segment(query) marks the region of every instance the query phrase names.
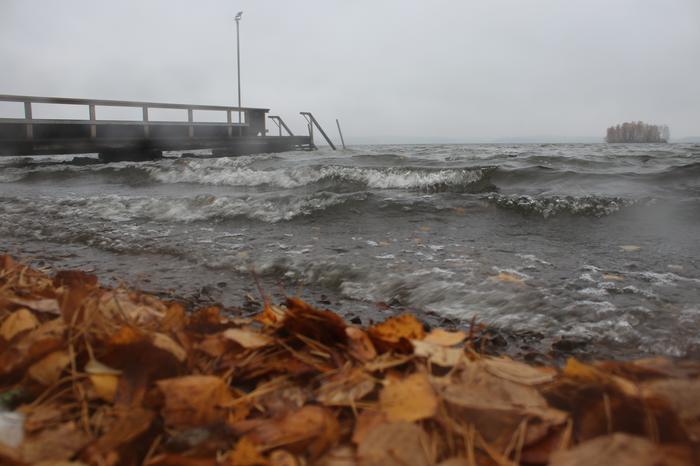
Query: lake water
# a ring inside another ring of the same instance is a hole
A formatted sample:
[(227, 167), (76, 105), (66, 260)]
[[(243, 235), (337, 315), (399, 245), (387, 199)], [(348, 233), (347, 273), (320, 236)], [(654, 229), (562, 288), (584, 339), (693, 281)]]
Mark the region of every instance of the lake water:
[(462, 325), (475, 318), (501, 334), (512, 354), (549, 350), (552, 344), (572, 353), (629, 357), (647, 354), (700, 355), (700, 145), (496, 144), (492, 145), (396, 145), (356, 147), (342, 151), (294, 152), (232, 158), (207, 158), (205, 152), (183, 157), (179, 152), (155, 162), (76, 165), (67, 157), (0, 158), (0, 249), (39, 264), (94, 270), (104, 282), (122, 282), (166, 295), (242, 306), (246, 293), (258, 296), (251, 270), (255, 270), (264, 289), (272, 295), (297, 294), (364, 324), (408, 309), (439, 323)]

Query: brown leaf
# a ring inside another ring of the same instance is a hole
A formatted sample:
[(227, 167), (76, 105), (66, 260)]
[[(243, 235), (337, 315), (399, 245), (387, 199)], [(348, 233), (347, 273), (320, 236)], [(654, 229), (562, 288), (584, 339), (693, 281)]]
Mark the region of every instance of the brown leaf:
[(602, 465), (629, 466), (689, 466), (693, 464), (689, 451), (681, 449), (664, 449), (646, 439), (621, 433), (614, 434), (587, 441), (569, 450), (556, 452), (551, 457), (550, 466), (579, 466)]
[(225, 421), (227, 416), (227, 408), (231, 406), (234, 399), (228, 386), (220, 377), (200, 375), (192, 375), (183, 377), (161, 380), (156, 383), (165, 398), (165, 405), (161, 413), (167, 425), (174, 426), (198, 426)]
[(543, 369), (534, 367), (527, 364), (504, 358), (493, 358), (489, 357), (483, 359), (482, 362), (487, 372), (497, 377), (526, 385), (536, 385), (551, 382), (556, 375), (556, 370), (549, 368)]
[(306, 303), (298, 298), (291, 297), (286, 299), (287, 312), (284, 321), (283, 326), (291, 335), (299, 334), (325, 345), (333, 346), (346, 341), (347, 337), (345, 330), (347, 326), (344, 320), (336, 314), (327, 310), (319, 310)]
[(654, 396), (659, 397), (667, 401), (682, 423), (685, 428), (687, 433), (691, 440), (696, 441), (700, 441), (700, 380), (696, 379), (666, 379), (650, 382), (644, 386), (643, 391), (647, 398)]
[(423, 340), (425, 333), (422, 325), (412, 314), (404, 314), (399, 316), (389, 318), (384, 322), (368, 329), (368, 333), (374, 342), (377, 349), (383, 352), (393, 349), (405, 352), (412, 352), (412, 347), (409, 340)]
[(489, 442), (500, 448), (506, 447), (514, 433), (524, 420), (528, 423), (524, 445), (540, 440), (552, 429), (565, 424), (567, 417), (566, 413), (551, 408), (538, 390), (531, 386), (524, 385), (496, 377), (487, 372), (482, 364), (473, 363), (466, 366), (452, 378), (436, 381), (435, 385), (448, 407), (446, 414), (457, 422), (473, 424), (483, 437)]
[(380, 394), (380, 406), (389, 421), (406, 421), (410, 422), (432, 417), (437, 409), (438, 401), (428, 378), (424, 373), (415, 373), (401, 380), (390, 380)]
[(6, 375), (25, 367), (46, 355), (62, 348), (65, 344), (64, 336), (66, 328), (61, 317), (42, 324), (36, 328), (23, 335), (20, 339), (7, 349), (0, 353), (0, 376)]
[(348, 338), (350, 353), (359, 360), (365, 362), (372, 360), (377, 356), (377, 353), (372, 342), (366, 332), (356, 327), (346, 327), (345, 331)]
[(4, 319), (0, 328), (0, 335), (5, 341), (9, 341), (16, 335), (23, 332), (34, 329), (40, 325), (39, 321), (27, 308), (21, 308), (14, 312)]
[(354, 448), (345, 444), (344, 446), (339, 446), (334, 448), (325, 454), (317, 463), (318, 466), (356, 466), (356, 456)]
[(57, 299), (53, 298), (29, 299), (14, 298), (9, 301), (16, 305), (22, 306), (38, 312), (56, 315), (60, 315), (60, 308)]
[(242, 424), (247, 431), (247, 435), (264, 450), (282, 447), (294, 453), (306, 452), (311, 458), (316, 458), (334, 444), (340, 435), (338, 421), (332, 413), (323, 407), (308, 405), (300, 409), (289, 413), (281, 418), (261, 420), (250, 425)]
[(324, 381), (318, 391), (316, 397), (318, 401), (328, 406), (354, 406), (356, 402), (372, 392), (375, 386), (375, 379), (361, 369), (357, 368), (353, 368), (338, 373)]
[(268, 464), (271, 466), (301, 466), (302, 464), (297, 457), (285, 450), (279, 449), (271, 452), (269, 456), (269, 460)]
[(149, 432), (156, 415), (152, 411), (141, 408), (132, 408), (130, 409), (117, 411), (117, 418), (115, 423), (99, 438), (88, 446), (81, 457), (91, 464), (108, 464), (108, 458), (116, 464), (139, 464), (144, 451), (136, 447), (139, 440), (145, 438), (150, 439)]
[(55, 461), (68, 460), (77, 452), (89, 441), (89, 437), (77, 427), (74, 422), (69, 422), (60, 425), (55, 428), (41, 430), (35, 435), (26, 438), (20, 447), (21, 454), (21, 458), (28, 463), (34, 463), (51, 460)]
[(151, 458), (144, 466), (216, 466), (218, 463), (215, 457), (204, 457), (190, 456), (175, 454), (161, 454)]
[(240, 328), (231, 328), (222, 332), (222, 336), (229, 340), (233, 341), (244, 348), (249, 349), (257, 349), (269, 345), (274, 341), (271, 337), (252, 330)]
[(50, 353), (40, 360), (29, 367), (28, 372), (29, 376), (36, 381), (45, 386), (48, 386), (53, 384), (59, 380), (61, 374), (71, 360), (71, 359), (67, 351), (62, 350)]
[(369, 432), (378, 426), (387, 423), (386, 415), (384, 412), (373, 409), (367, 409), (360, 412), (355, 423), (352, 439), (352, 442), (356, 444), (360, 444)]
[(428, 437), (420, 426), (407, 422), (398, 422), (379, 425), (365, 435), (357, 450), (358, 465), (363, 466), (431, 466), (435, 460), (431, 450)]

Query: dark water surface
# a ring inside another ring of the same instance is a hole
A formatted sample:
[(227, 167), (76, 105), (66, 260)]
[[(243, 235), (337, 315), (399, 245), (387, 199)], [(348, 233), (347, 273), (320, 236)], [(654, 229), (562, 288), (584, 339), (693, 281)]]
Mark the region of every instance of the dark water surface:
[(300, 293), (307, 298), (364, 321), (409, 308), (462, 321), (477, 319), (514, 338), (517, 345), (543, 350), (562, 338), (591, 355), (634, 356), (653, 353), (677, 356), (700, 355), (700, 145), (527, 145), (431, 145), (358, 147), (344, 151), (299, 152), (232, 158), (180, 158), (178, 153), (158, 162), (82, 166), (64, 163), (69, 157), (0, 158), (0, 249), (49, 265), (93, 269), (104, 279), (120, 280), (150, 290), (238, 306), (246, 292), (257, 294), (249, 270), (253, 265), (269, 292)]

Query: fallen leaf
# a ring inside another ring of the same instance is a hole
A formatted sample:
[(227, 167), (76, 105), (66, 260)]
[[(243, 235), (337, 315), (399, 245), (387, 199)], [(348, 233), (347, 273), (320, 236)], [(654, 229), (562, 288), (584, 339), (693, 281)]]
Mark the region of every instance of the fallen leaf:
[(42, 430), (36, 434), (25, 438), (19, 448), (21, 458), (28, 463), (36, 463), (51, 460), (55, 461), (68, 460), (77, 452), (82, 449), (89, 440), (89, 436), (76, 426), (75, 422), (68, 422), (53, 428)]
[(268, 462), (269, 466), (300, 466), (302, 464), (296, 456), (285, 450), (278, 449), (273, 451), (269, 455), (269, 460)]
[(256, 320), (263, 324), (268, 326), (275, 325), (283, 321), (285, 317), (285, 311), (279, 307), (274, 305), (266, 304), (263, 309), (261, 313), (255, 316), (255, 320)]
[(349, 341), (350, 353), (360, 360), (364, 362), (374, 359), (377, 355), (377, 353), (372, 342), (366, 332), (356, 327), (346, 327), (345, 331)]
[(227, 464), (234, 466), (253, 466), (266, 465), (267, 463), (266, 459), (262, 456), (254, 442), (249, 437), (245, 436), (239, 440), (227, 459)]
[(464, 357), (464, 351), (459, 348), (451, 348), (440, 345), (428, 343), (426, 341), (414, 340), (410, 340), (414, 348), (414, 353), (416, 356), (425, 358), (431, 363), (443, 367), (451, 367), (457, 365)]
[(596, 438), (580, 444), (569, 450), (555, 452), (551, 457), (550, 466), (579, 466), (602, 465), (629, 466), (689, 466), (694, 464), (691, 459), (690, 452), (666, 450), (644, 438), (621, 433), (615, 433), (611, 435)]
[(235, 342), (244, 348), (249, 349), (257, 349), (271, 344), (274, 340), (269, 336), (250, 330), (238, 328), (231, 328), (224, 331), (222, 334), (225, 338)]
[(316, 458), (334, 444), (340, 435), (338, 422), (335, 416), (324, 407), (308, 405), (296, 411), (293, 411), (284, 416), (274, 419), (264, 419), (249, 423), (245, 421), (234, 426), (234, 430), (241, 431), (245, 434), (263, 450), (267, 450), (282, 447), (292, 452), (299, 453), (305, 452), (312, 458)]
[(696, 379), (663, 379), (661, 380), (653, 381), (645, 385), (642, 390), (646, 398), (657, 397), (661, 398), (667, 401), (682, 423), (685, 428), (690, 439), (694, 441), (700, 441), (700, 380)]
[(39, 321), (27, 308), (22, 308), (10, 314), (6, 319), (4, 319), (0, 328), (0, 335), (5, 341), (9, 341), (17, 334), (36, 328), (40, 325)]
[(507, 283), (512, 283), (518, 285), (524, 285), (524, 280), (514, 274), (505, 272), (500, 272), (499, 274), (493, 277), (494, 280)]
[(436, 412), (438, 405), (438, 400), (427, 376), (422, 373), (415, 373), (400, 380), (390, 380), (380, 393), (380, 407), (389, 421), (406, 421), (410, 422), (432, 417)]
[(151, 333), (151, 341), (153, 346), (169, 353), (174, 356), (176, 360), (183, 362), (187, 357), (187, 352), (178, 344), (174, 340), (168, 336), (164, 334), (160, 333)]
[(189, 456), (177, 454), (161, 454), (153, 457), (144, 464), (144, 466), (216, 466), (219, 464), (215, 457), (207, 457)]
[(334, 448), (325, 454), (317, 463), (318, 466), (356, 466), (355, 450), (350, 446), (344, 445), (346, 446), (339, 446)]
[(457, 422), (464, 424), (473, 424), (479, 433), (490, 443), (499, 448), (503, 448), (509, 444), (513, 433), (523, 422), (527, 422), (526, 436), (523, 442), (524, 446), (539, 440), (548, 434), (550, 429), (563, 425), (567, 419), (567, 413), (549, 407), (548, 403), (535, 387), (514, 382), (494, 376), (488, 372), (482, 364), (473, 363), (465, 365), (452, 377), (434, 380), (434, 386), (447, 405), (446, 414)]
[(404, 352), (412, 352), (412, 347), (409, 340), (423, 340), (425, 333), (422, 325), (412, 314), (404, 314), (399, 316), (390, 318), (383, 322), (368, 329), (367, 333), (373, 341), (376, 348), (385, 351), (392, 349), (400, 350)]
[(462, 331), (456, 331), (452, 332), (437, 328), (436, 328), (425, 336), (424, 341), (427, 343), (444, 346), (453, 346), (461, 343), (465, 340), (467, 335)]
[(25, 307), (38, 312), (46, 313), (56, 315), (60, 315), (60, 307), (57, 299), (53, 298), (33, 299), (28, 299), (14, 298), (9, 300), (14, 304)]
[(220, 377), (204, 375), (191, 375), (182, 377), (161, 380), (156, 383), (164, 395), (165, 403), (161, 413), (167, 425), (174, 426), (198, 426), (220, 421), (225, 421), (228, 408), (234, 400), (229, 387)]
[(542, 369), (523, 363), (504, 358), (490, 358), (485, 358), (480, 361), (488, 372), (497, 377), (526, 385), (536, 385), (546, 383), (552, 381), (556, 375), (556, 371), (550, 368)]
[(347, 371), (342, 371), (329, 378), (323, 382), (317, 392), (317, 400), (328, 406), (354, 406), (357, 401), (361, 399), (374, 390), (375, 384), (375, 379), (362, 369), (354, 368)]
[(364, 437), (360, 443), (357, 451), (358, 465), (363, 466), (430, 466), (434, 464), (434, 458), (428, 437), (423, 429), (418, 425), (407, 422), (398, 422), (381, 424), (370, 431)]
[(621, 245), (620, 248), (622, 251), (627, 252), (636, 252), (640, 250), (641, 248), (640, 246), (634, 245)]
[(46, 322), (25, 334), (17, 341), (4, 351), (0, 352), (0, 376), (6, 375), (23, 368), (50, 353), (62, 349), (65, 345), (64, 336), (66, 329), (62, 318), (58, 318)]
[(152, 425), (156, 417), (152, 411), (140, 407), (118, 410), (116, 420), (106, 432), (88, 446), (81, 455), (81, 459), (91, 464), (107, 464), (111, 461), (115, 464), (140, 464), (140, 452), (133, 447), (144, 438), (149, 440), (154, 436), (149, 434)]
[(29, 367), (28, 372), (29, 376), (36, 381), (45, 386), (50, 386), (59, 380), (61, 374), (69, 363), (71, 359), (67, 351), (62, 350), (50, 353), (40, 360)]

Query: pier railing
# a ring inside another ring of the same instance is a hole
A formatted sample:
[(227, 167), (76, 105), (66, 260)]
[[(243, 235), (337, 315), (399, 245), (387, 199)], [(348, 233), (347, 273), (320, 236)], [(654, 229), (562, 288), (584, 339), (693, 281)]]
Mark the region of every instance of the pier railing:
[[(270, 110), (261, 108), (207, 105), (180, 104), (157, 102), (127, 101), (12, 95), (0, 95), (0, 102), (18, 102), (24, 105), (24, 118), (0, 118), (0, 123), (24, 125), (24, 140), (42, 139), (42, 135), (35, 132), (36, 125), (54, 125), (59, 124), (88, 125), (90, 139), (101, 137), (99, 127), (104, 126), (114, 127), (114, 125), (131, 126), (138, 124), (141, 128), (141, 137), (148, 139), (159, 126), (180, 126), (187, 129), (187, 137), (192, 138), (198, 137), (197, 127), (206, 127), (211, 133), (211, 127), (219, 127), (225, 130), (227, 137), (233, 137), (243, 135), (265, 135), (265, 114)], [(34, 118), (32, 104), (49, 104), (86, 106), (86, 119), (58, 119)], [(137, 120), (109, 120), (97, 119), (97, 107), (128, 107), (141, 109), (142, 118)], [(152, 120), (148, 115), (151, 109), (174, 109), (186, 111), (187, 121)], [(195, 121), (194, 111), (205, 111), (224, 112), (227, 122)], [(202, 136), (211, 137), (210, 133)], [(130, 134), (134, 138), (137, 134)], [(175, 137), (183, 137), (179, 134)]]

